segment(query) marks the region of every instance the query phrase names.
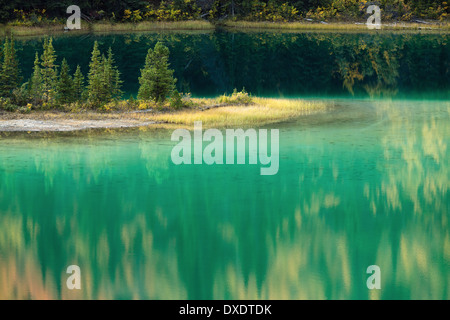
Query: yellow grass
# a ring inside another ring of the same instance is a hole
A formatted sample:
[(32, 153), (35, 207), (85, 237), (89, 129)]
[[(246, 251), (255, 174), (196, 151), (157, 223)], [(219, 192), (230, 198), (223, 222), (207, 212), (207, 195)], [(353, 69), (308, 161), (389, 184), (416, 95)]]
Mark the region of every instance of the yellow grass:
[[(214, 25), (207, 21), (195, 21), (157, 22), (152, 22), (146, 21), (134, 24), (135, 23), (112, 23), (100, 21), (101, 22), (87, 23), (86, 21), (82, 21), (81, 28), (80, 30), (72, 30), (68, 32), (71, 34), (79, 34), (91, 32), (123, 32), (163, 30), (178, 30), (182, 31), (187, 30), (210, 30), (214, 29)], [(7, 24), (0, 26), (0, 36), (4, 36), (12, 33), (16, 36), (31, 36), (53, 34), (65, 32), (64, 30), (65, 24), (60, 23), (58, 24), (40, 26), (20, 26)]]
[(246, 106), (229, 106), (210, 109), (203, 111), (189, 109), (171, 113), (167, 113), (157, 114), (152, 117), (155, 121), (162, 121), (184, 127), (192, 127), (195, 121), (201, 121), (205, 127), (214, 127), (260, 126), (285, 121), (315, 112), (327, 110), (325, 103), (295, 99), (281, 99), (253, 98), (254, 104)]
[(115, 24), (107, 23), (96, 23), (92, 24), (92, 30), (95, 32), (103, 32), (126, 31), (140, 31), (163, 30), (207, 30), (214, 29), (214, 25), (207, 21), (200, 21), (195, 20), (191, 21), (186, 21), (164, 22), (151, 22), (147, 21), (138, 23), (137, 24), (131, 23), (119, 23)]
[[(357, 24), (348, 22), (333, 22), (324, 24), (319, 22), (261, 22), (239, 21), (227, 21), (223, 25), (228, 28), (243, 29), (277, 29), (285, 31), (306, 30), (323, 30), (330, 31), (334, 30), (345, 31), (376, 31), (368, 29), (366, 25), (362, 23)], [(382, 24), (381, 30), (421, 30), (450, 31), (450, 24), (445, 22), (440, 23), (426, 24), (403, 22), (388, 22)]]
[[(144, 31), (177, 30), (181, 31), (192, 30), (214, 30), (216, 25), (204, 20), (196, 20), (169, 22), (157, 22), (145, 21), (138, 23), (111, 23), (103, 21), (89, 23), (83, 20), (81, 30), (73, 30), (69, 32), (72, 34), (94, 32), (127, 32)], [(242, 21), (226, 21), (220, 25), (229, 29), (266, 30), (279, 30), (284, 32), (308, 30), (325, 31), (376, 31), (374, 30), (369, 30), (365, 24), (356, 24), (352, 22), (332, 22), (325, 24), (318, 22), (264, 22)], [(12, 32), (17, 36), (33, 36), (60, 33), (64, 32), (64, 23), (30, 27), (28, 26), (20, 26), (8, 24), (4, 25), (0, 25), (0, 36), (4, 36)], [(382, 25), (382, 30), (397, 30), (401, 31), (410, 30), (426, 30), (444, 32), (450, 32), (450, 24), (447, 22), (434, 22), (430, 24), (425, 24), (405, 22), (387, 22)]]
[(12, 33), (16, 36), (34, 36), (38, 35), (51, 34), (60, 32), (64, 32), (64, 26), (57, 25), (41, 26), (29, 27), (31, 26), (20, 26), (2, 25), (0, 28), (0, 36), (4, 36), (8, 35)]
[(295, 99), (280, 99), (258, 98), (253, 97), (253, 103), (249, 105), (233, 105), (213, 108), (202, 111), (201, 107), (216, 105), (218, 99), (192, 99), (196, 106), (192, 108), (185, 108), (178, 111), (162, 111), (152, 110), (144, 112), (140, 111), (102, 112), (87, 110), (75, 112), (64, 112), (52, 110), (44, 111), (37, 110), (24, 114), (16, 112), (0, 114), (1, 120), (12, 120), (16, 119), (65, 122), (64, 121), (108, 120), (112, 123), (127, 121), (134, 122), (138, 127), (140, 123), (157, 122), (148, 127), (149, 129), (156, 128), (164, 128), (171, 129), (181, 127), (191, 129), (195, 121), (202, 121), (203, 127), (214, 127), (218, 128), (229, 127), (256, 127), (290, 120), (313, 113), (326, 111), (330, 106), (324, 102)]

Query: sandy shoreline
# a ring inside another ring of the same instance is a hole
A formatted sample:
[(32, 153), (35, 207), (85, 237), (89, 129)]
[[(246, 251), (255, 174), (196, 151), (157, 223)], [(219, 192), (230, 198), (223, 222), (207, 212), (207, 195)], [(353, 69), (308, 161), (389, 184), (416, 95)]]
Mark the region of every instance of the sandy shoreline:
[(93, 111), (81, 112), (62, 112), (53, 110), (39, 111), (35, 110), (25, 114), (17, 112), (0, 112), (0, 132), (69, 132), (93, 129), (119, 129), (144, 127), (161, 128), (193, 127), (194, 121), (202, 121), (205, 127), (242, 127), (259, 126), (286, 121), (324, 111), (334, 108), (334, 104), (328, 104), (320, 101), (296, 99), (278, 99), (253, 97), (253, 103), (245, 105), (222, 103), (205, 103), (193, 108), (183, 108), (179, 110), (164, 110), (160, 111), (151, 109), (126, 111), (106, 113)]
[(117, 119), (97, 120), (43, 120), (21, 119), (14, 119), (12, 120), (0, 120), (0, 132), (40, 132), (44, 131), (51, 132), (62, 132), (75, 131), (89, 129), (107, 129), (128, 128), (152, 125), (159, 122), (153, 121), (143, 121), (127, 119), (121, 120)]

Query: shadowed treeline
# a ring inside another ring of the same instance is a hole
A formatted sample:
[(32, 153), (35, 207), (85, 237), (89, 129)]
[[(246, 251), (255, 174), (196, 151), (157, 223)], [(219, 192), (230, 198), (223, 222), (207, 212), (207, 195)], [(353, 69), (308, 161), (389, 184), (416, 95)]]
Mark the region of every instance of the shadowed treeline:
[[(276, 176), (259, 176), (259, 165), (175, 166), (170, 161), (171, 147), (170, 132), (139, 131), (122, 134), (87, 135), (83, 138), (3, 139), (0, 145), (0, 298), (69, 299), (77, 298), (246, 299), (368, 299), (448, 299), (450, 251), (449, 222), (449, 103), (337, 102), (335, 111), (310, 116), (280, 128), (280, 170)], [(65, 269), (70, 263), (81, 267), (82, 291), (67, 291)], [(369, 291), (366, 286), (366, 267), (373, 264), (379, 265), (382, 273), (382, 290)]]
[[(113, 1), (96, 1), (80, 0), (76, 2), (89, 21), (98, 20), (108, 21), (114, 23), (124, 22), (155, 21), (174, 21), (198, 19), (221, 20), (228, 18), (256, 21), (279, 21), (284, 22), (301, 20), (306, 17), (321, 20), (337, 20), (352, 21), (367, 18), (366, 9), (369, 4), (366, 0), (309, 0), (301, 1), (279, 0), (235, 0), (231, 1), (219, 0), (186, 0), (164, 1), (160, 0), (138, 1), (133, 0)], [(69, 0), (63, 0), (58, 2), (43, 0), (9, 0), (0, 10), (0, 22), (11, 21), (16, 25), (35, 26), (66, 18), (66, 8), (74, 3)], [(383, 19), (390, 20), (410, 21), (416, 18), (424, 18), (446, 20), (449, 10), (447, 2), (442, 0), (380, 0), (374, 3), (380, 6), (383, 14)]]
[[(99, 42), (101, 51), (111, 46), (123, 80), (123, 89), (127, 95), (132, 94), (136, 97), (138, 89), (138, 79), (148, 48), (153, 47), (158, 40), (169, 46), (171, 67), (175, 70), (178, 90), (191, 93), (195, 96), (217, 96), (243, 87), (253, 95), (279, 97), (306, 97), (310, 96), (333, 97), (373, 97), (449, 99), (450, 81), (450, 51), (448, 45), (448, 34), (408, 34), (386, 33), (382, 34), (358, 33), (274, 33), (267, 32), (253, 33), (215, 32), (211, 33), (158, 33), (105, 35), (63, 36), (54, 38), (53, 44), (60, 60), (65, 57), (73, 71), (79, 63), (83, 73), (87, 74), (90, 55), (95, 39)], [(42, 39), (34, 38), (26, 41), (17, 41), (18, 53), (24, 78), (28, 79), (32, 71), (35, 51), (42, 52)]]

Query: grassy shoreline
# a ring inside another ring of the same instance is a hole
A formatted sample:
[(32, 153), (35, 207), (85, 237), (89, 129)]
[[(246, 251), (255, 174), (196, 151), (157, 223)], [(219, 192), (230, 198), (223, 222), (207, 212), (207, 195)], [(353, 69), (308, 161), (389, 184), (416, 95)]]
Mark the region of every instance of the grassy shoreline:
[(195, 20), (191, 21), (165, 22), (152, 22), (146, 21), (138, 23), (109, 23), (102, 21), (92, 23), (82, 22), (80, 30), (64, 31), (65, 24), (55, 24), (39, 26), (22, 26), (7, 24), (0, 25), (0, 35), (5, 36), (12, 33), (16, 36), (34, 36), (63, 33), (78, 34), (92, 33), (117, 32), (128, 32), (151, 31), (164, 31), (168, 30), (179, 31), (187, 31), (194, 30), (203, 31), (214, 30), (215, 26), (210, 22), (202, 20)]
[[(223, 23), (224, 27), (226, 28), (242, 30), (249, 29), (277, 30), (284, 31), (300, 31), (307, 30), (330, 31), (373, 31), (378, 29), (369, 29), (365, 23), (361, 22), (326, 22), (322, 21), (308, 22), (304, 21), (300, 22), (288, 22), (284, 23), (274, 22), (234, 21), (228, 21)], [(387, 22), (383, 22), (380, 30), (426, 30), (443, 31), (450, 32), (450, 24), (436, 21), (432, 22), (428, 24), (412, 22), (403, 22), (389, 21)]]
[(43, 111), (33, 111), (29, 113), (9, 112), (0, 113), (0, 132), (11, 131), (71, 131), (101, 128), (105, 129), (116, 128), (151, 126), (157, 128), (192, 128), (195, 121), (202, 121), (204, 127), (243, 127), (260, 126), (287, 121), (314, 113), (325, 111), (331, 107), (323, 102), (294, 99), (280, 99), (258, 98), (253, 97), (252, 103), (245, 105), (233, 103), (213, 105), (214, 99), (196, 99), (196, 106), (177, 110), (160, 110), (154, 109), (111, 112), (86, 111), (78, 112), (65, 112), (53, 110)]
[[(234, 30), (267, 30), (290, 31), (365, 31), (369, 32), (375, 30), (371, 30), (362, 22), (323, 22), (319, 21), (311, 22), (307, 21), (295, 22), (264, 22), (242, 21), (226, 21), (216, 24), (203, 20), (190, 20), (188, 21), (164, 22), (154, 22), (146, 21), (138, 23), (111, 23), (103, 21), (96, 22), (91, 24), (83, 21), (81, 30), (73, 30), (68, 33), (74, 34), (116, 32), (168, 31), (188, 31), (192, 30), (201, 31), (210, 31), (218, 28)], [(12, 33), (16, 36), (36, 36), (40, 35), (64, 33), (64, 23), (39, 26), (21, 26), (9, 24), (0, 25), (0, 35), (4, 36)], [(434, 21), (426, 24), (422, 23), (408, 22), (386, 22), (382, 24), (381, 30), (405, 30), (418, 31), (426, 30), (444, 32), (450, 32), (450, 23)]]

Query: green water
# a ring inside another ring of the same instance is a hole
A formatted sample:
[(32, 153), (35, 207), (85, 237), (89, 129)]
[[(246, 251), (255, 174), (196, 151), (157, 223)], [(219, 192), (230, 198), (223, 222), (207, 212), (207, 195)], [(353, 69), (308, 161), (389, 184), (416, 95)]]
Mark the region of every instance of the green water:
[[(370, 32), (372, 33), (286, 33), (262, 32), (246, 33), (217, 31), (205, 33), (145, 33), (106, 35), (91, 35), (75, 36), (70, 33), (54, 38), (54, 45), (59, 61), (66, 57), (73, 73), (78, 63), (86, 76), (94, 41), (98, 41), (101, 50), (105, 52), (110, 46), (113, 50), (118, 67), (122, 74), (125, 96), (132, 94), (136, 97), (139, 85), (138, 81), (148, 48), (153, 47), (158, 40), (169, 46), (171, 67), (175, 70), (178, 91), (191, 92), (193, 96), (215, 96), (244, 88), (253, 95), (276, 97), (368, 97), (450, 99), (450, 50), (448, 34)], [(31, 75), (36, 51), (42, 52), (43, 37), (16, 41), (23, 76), (26, 81)]]
[[(255, 33), (210, 32), (206, 33), (155, 33), (75, 36), (70, 34), (55, 38), (54, 45), (59, 58), (67, 58), (73, 70), (79, 63), (85, 75), (94, 41), (98, 40), (102, 50), (112, 47), (123, 79), (125, 95), (136, 94), (138, 87), (137, 79), (148, 48), (161, 39), (169, 48), (179, 90), (198, 96), (214, 96), (244, 87), (254, 95), (280, 97), (320, 97), (335, 108), (327, 112), (268, 127), (280, 129), (279, 172), (272, 176), (260, 176), (260, 165), (173, 165), (170, 156), (173, 145), (170, 131), (137, 129), (111, 132), (88, 132), (72, 134), (2, 134), (0, 141), (0, 298), (15, 299), (132, 299), (450, 299), (450, 267), (450, 170), (450, 52), (448, 35), (416, 33), (409, 34), (389, 33)], [(17, 39), (22, 71), (25, 80), (31, 73), (35, 50), (41, 51), (43, 38)], [(82, 290), (68, 290), (66, 268), (73, 263), (81, 268)], [(369, 290), (366, 285), (369, 265), (378, 265), (381, 270), (381, 290)]]
[[(268, 127), (280, 129), (280, 162), (278, 174), (271, 176), (260, 176), (259, 165), (173, 165), (169, 155), (175, 143), (170, 140), (171, 132), (137, 130), (115, 133), (86, 133), (75, 136), (13, 135), (0, 139), (0, 298), (98, 299), (102, 298), (125, 299), (211, 299), (450, 299), (450, 293), (450, 204), (450, 102), (440, 102), (336, 100), (334, 109), (327, 113), (307, 116), (302, 119)], [(366, 267), (376, 264), (381, 268), (381, 290), (369, 290), (366, 285)], [(81, 268), (81, 290), (66, 289), (66, 267), (73, 264)]]

